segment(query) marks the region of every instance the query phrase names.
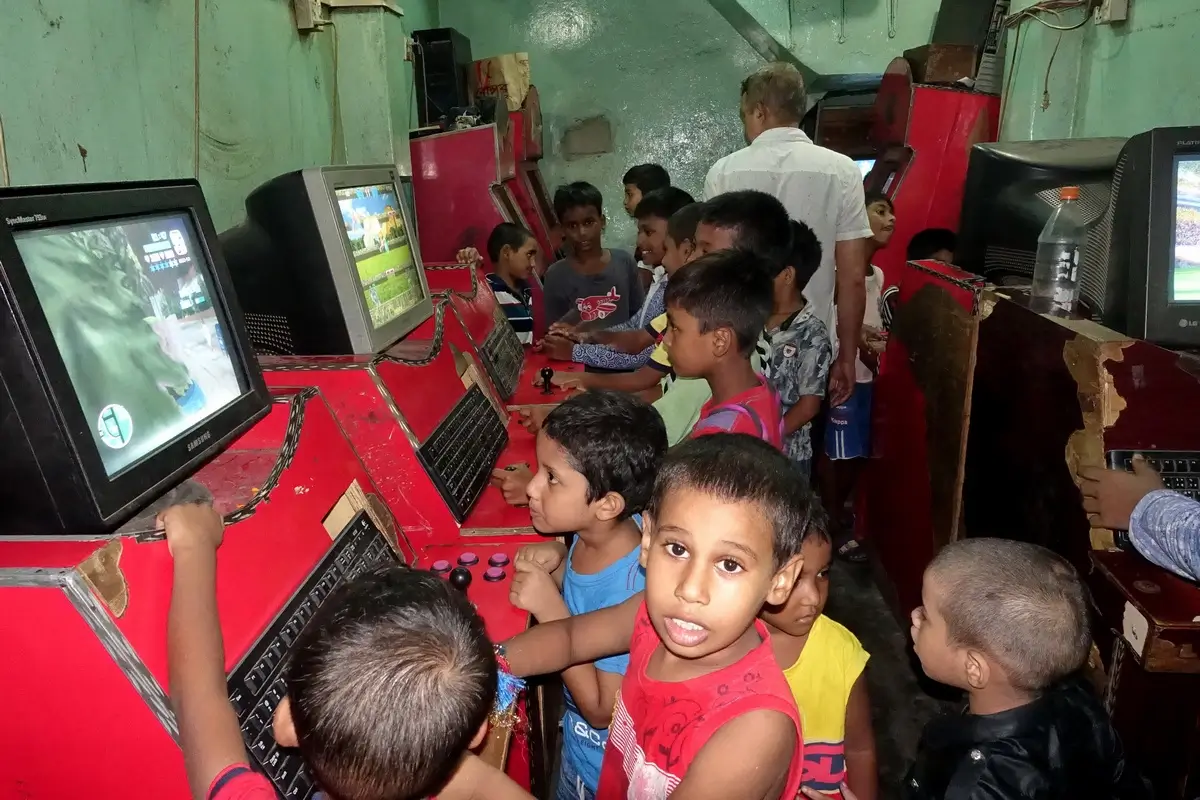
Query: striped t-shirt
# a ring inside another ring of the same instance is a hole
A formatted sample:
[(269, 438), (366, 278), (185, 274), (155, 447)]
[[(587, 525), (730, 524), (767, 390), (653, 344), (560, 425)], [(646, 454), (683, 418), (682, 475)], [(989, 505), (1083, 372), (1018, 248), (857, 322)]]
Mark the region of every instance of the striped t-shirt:
[(533, 340), (533, 320), (531, 312), (532, 292), (526, 282), (518, 281), (515, 289), (511, 287), (498, 275), (491, 273), (487, 275), (488, 283), (496, 297), (498, 303), (522, 344), (531, 344)]

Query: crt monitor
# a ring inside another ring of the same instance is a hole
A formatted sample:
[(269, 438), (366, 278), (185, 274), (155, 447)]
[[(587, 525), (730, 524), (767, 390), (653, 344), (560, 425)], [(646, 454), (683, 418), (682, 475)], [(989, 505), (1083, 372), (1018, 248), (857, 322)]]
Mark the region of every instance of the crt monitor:
[(875, 166), (876, 159), (872, 158), (870, 159), (856, 159), (855, 162), (861, 172), (863, 180), (865, 181), (867, 177)]
[(976, 144), (971, 150), (965, 187), (955, 263), (959, 268), (982, 276), (995, 283), (1030, 283), (1033, 275), (1038, 237), (1059, 202), (1059, 189), (1064, 186), (1080, 186), (1079, 208), (1094, 231), (1112, 199), (1113, 173), (1125, 139), (1109, 138)]
[(222, 243), (256, 350), (263, 355), (331, 355), (370, 354), (384, 350), (432, 316), (433, 304), (421, 261), (411, 200), (410, 179), (401, 175), (393, 165), (312, 168), (280, 175), (255, 190), (246, 200), (247, 222), (221, 235)]
[(217, 239), (199, 185), (194, 181), (8, 189), (0, 191), (0, 414), (3, 513), (0, 536), (104, 535), (203, 465), (266, 413), (271, 401), (253, 356), (224, 264), (211, 243)]
[(1103, 323), (1130, 336), (1169, 346), (1200, 349), (1200, 127), (1157, 129), (1132, 137), (1120, 153), (1114, 183), (1114, 198), (1099, 228), (1107, 235), (1101, 246), (1088, 248), (1081, 270), (1081, 294)]

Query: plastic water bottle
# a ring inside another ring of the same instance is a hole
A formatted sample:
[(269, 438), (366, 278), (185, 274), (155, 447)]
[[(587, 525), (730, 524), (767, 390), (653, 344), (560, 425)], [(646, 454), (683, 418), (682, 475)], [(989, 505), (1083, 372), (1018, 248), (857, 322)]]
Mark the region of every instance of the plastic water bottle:
[(1032, 288), (1033, 305), (1037, 310), (1064, 313), (1072, 312), (1076, 305), (1079, 293), (1079, 264), (1088, 231), (1077, 206), (1081, 190), (1073, 185), (1060, 189), (1060, 204), (1050, 217), (1039, 237)]

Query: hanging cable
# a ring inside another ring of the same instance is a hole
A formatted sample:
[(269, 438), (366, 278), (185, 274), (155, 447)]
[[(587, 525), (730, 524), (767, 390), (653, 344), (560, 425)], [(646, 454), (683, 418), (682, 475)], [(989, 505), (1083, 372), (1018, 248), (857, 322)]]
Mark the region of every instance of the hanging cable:
[[(1047, 65), (1043, 83), (1042, 109), (1047, 110), (1051, 104), (1049, 84), (1052, 68), (1062, 41), (1064, 33), (1082, 28), (1090, 19), (1090, 10), (1093, 4), (1091, 0), (1043, 0), (1006, 17), (1003, 23), (1004, 28), (1017, 30), (1017, 35), (1002, 102), (1006, 106), (1008, 93), (1015, 67), (1015, 60), (1019, 46), (1023, 24), (1032, 21), (1058, 33), (1058, 37)], [(1074, 24), (1059, 24), (1062, 20), (1063, 14), (1074, 10), (1083, 10), (1085, 14), (1082, 20)], [(1047, 20), (1046, 16), (1052, 16), (1053, 22)], [(1003, 107), (1000, 115), (1003, 122)]]

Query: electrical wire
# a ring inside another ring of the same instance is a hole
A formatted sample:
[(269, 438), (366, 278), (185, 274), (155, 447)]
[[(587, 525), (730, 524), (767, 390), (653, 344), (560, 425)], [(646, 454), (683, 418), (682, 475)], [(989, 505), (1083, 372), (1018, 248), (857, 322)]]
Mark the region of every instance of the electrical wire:
[[(1042, 0), (1005, 18), (1002, 27), (1016, 30), (1017, 34), (1007, 79), (1002, 100), (1001, 126), (1013, 75), (1015, 71), (1015, 62), (1020, 42), (1023, 23), (1032, 21), (1059, 33), (1058, 37), (1046, 68), (1043, 83), (1042, 109), (1047, 110), (1051, 104), (1049, 83), (1053, 65), (1061, 45), (1064, 33), (1083, 28), (1091, 18), (1091, 10), (1094, 0)], [(1074, 10), (1081, 10), (1085, 12), (1083, 19), (1076, 24), (1062, 25), (1047, 21), (1046, 16), (1051, 14), (1056, 22), (1061, 21), (1063, 14)]]

